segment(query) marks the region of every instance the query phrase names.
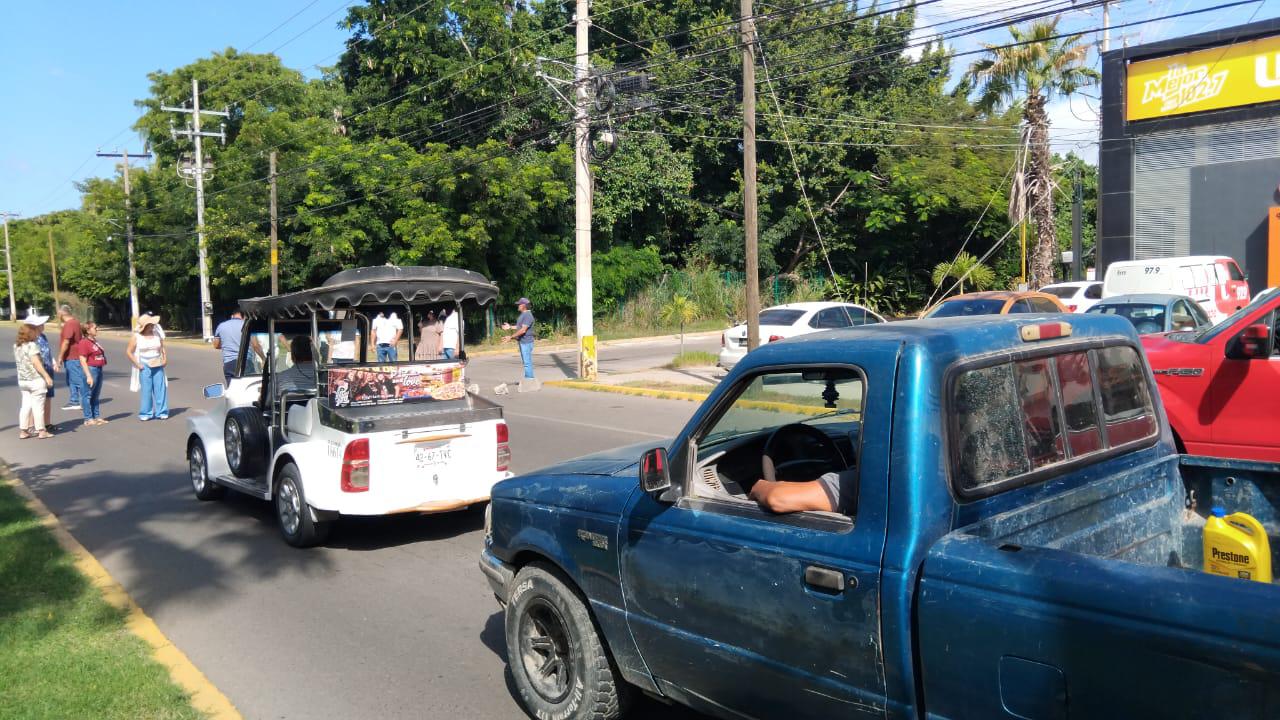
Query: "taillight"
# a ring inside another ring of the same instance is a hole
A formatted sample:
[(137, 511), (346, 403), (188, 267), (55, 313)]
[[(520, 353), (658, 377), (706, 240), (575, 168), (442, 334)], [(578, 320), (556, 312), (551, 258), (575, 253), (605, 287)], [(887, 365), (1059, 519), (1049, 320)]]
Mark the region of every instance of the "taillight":
[(722, 350), (726, 345), (726, 334), (722, 332), (721, 340), (721, 344)]
[(1068, 311), (1073, 313), (1077, 311), (1078, 305), (1073, 304), (1069, 304), (1065, 307), (1067, 307)]
[(499, 472), (507, 472), (510, 464), (511, 454), (509, 447), (509, 431), (508, 426), (504, 423), (497, 424), (497, 441), (496, 464), (495, 470)]
[(784, 337), (779, 335), (770, 335), (767, 342), (773, 342), (778, 341), (784, 339)]
[(367, 438), (359, 438), (348, 443), (344, 451), (341, 474), (341, 490), (348, 493), (365, 492), (369, 490), (369, 443)]

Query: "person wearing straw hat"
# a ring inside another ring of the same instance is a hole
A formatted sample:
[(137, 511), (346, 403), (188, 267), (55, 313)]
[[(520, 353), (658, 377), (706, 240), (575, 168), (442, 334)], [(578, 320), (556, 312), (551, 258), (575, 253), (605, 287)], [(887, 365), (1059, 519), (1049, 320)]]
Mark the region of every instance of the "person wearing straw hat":
[[(39, 314), (32, 308), (22, 323), (34, 326), (38, 334), (37, 342), (45, 368), (51, 377), (55, 377), (58, 366), (55, 362), (52, 347), (45, 333), (45, 325), (49, 318)], [(44, 406), (45, 429), (51, 433), (57, 432), (58, 428), (52, 421), (52, 402), (55, 397), (57, 381), (49, 387), (45, 397)], [(31, 426), (27, 424), (21, 426), (30, 430)]]
[(139, 374), (140, 404), (139, 419), (143, 421), (168, 419), (169, 415), (165, 369), (167, 362), (167, 353), (163, 338), (158, 331), (160, 317), (150, 314), (144, 314), (138, 318), (136, 332), (132, 335), (126, 351), (127, 356)]

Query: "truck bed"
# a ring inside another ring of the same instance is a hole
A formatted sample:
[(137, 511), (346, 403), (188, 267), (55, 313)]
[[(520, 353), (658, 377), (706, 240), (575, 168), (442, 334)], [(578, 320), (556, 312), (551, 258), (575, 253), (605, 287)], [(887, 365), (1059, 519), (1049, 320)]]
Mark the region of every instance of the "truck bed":
[(1274, 465), (1174, 455), (1019, 508), (955, 531), (936, 544), (926, 560), (918, 594), (919, 661), (924, 682), (924, 704), (931, 717), (1202, 717), (1220, 715), (1266, 718), (1280, 717), (1280, 587), (1202, 573), (1201, 533), (1208, 511), (1214, 504), (1251, 513), (1263, 523), (1270, 537), (1274, 562), (1280, 543), (1280, 474)]
[(319, 402), (319, 416), (322, 424), (351, 434), (411, 429), (429, 425), (449, 423), (469, 423), (490, 420), (501, 420), (503, 416), (502, 406), (479, 395), (469, 393), (464, 397), (456, 400), (419, 402), (351, 407), (331, 407), (327, 399), (321, 398)]

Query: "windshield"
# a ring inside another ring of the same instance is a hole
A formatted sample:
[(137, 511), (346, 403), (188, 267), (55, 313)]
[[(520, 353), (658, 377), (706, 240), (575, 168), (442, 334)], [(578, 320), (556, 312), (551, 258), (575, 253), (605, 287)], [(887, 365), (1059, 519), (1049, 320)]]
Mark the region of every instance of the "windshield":
[(773, 372), (758, 376), (750, 382), (699, 441), (700, 449), (706, 450), (726, 440), (747, 435), (752, 435), (791, 423), (847, 422), (860, 416), (864, 390), (861, 374), (849, 368)]
[(1217, 324), (1203, 331), (1195, 338), (1195, 342), (1208, 342), (1233, 325), (1242, 318), (1252, 313), (1273, 299), (1280, 290), (1280, 288), (1268, 288), (1260, 293), (1247, 305)]
[(1076, 295), (1080, 288), (1069, 286), (1047, 286), (1040, 289), (1041, 292), (1053, 295), (1061, 299), (1068, 299)]
[(786, 309), (768, 309), (760, 313), (758, 321), (760, 325), (785, 326), (791, 326), (804, 314), (804, 310)]
[(1118, 315), (1127, 319), (1134, 325), (1139, 334), (1148, 334), (1161, 332), (1165, 331), (1165, 319), (1166, 307), (1162, 305), (1142, 303), (1131, 303), (1133, 304), (1096, 305), (1087, 311), (1090, 314)]
[(967, 299), (965, 300), (954, 300), (941, 303), (924, 316), (928, 318), (955, 317), (962, 317), (982, 315), (999, 314), (1006, 302), (1004, 299)]

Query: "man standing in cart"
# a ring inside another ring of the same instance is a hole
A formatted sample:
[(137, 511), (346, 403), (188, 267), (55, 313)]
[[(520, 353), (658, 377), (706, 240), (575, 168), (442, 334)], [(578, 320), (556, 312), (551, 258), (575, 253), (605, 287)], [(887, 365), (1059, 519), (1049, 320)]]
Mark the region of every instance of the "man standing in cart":
[(394, 311), (387, 315), (380, 311), (373, 321), (371, 330), (374, 338), (378, 363), (397, 362), (397, 346), (403, 332), (403, 324)]

